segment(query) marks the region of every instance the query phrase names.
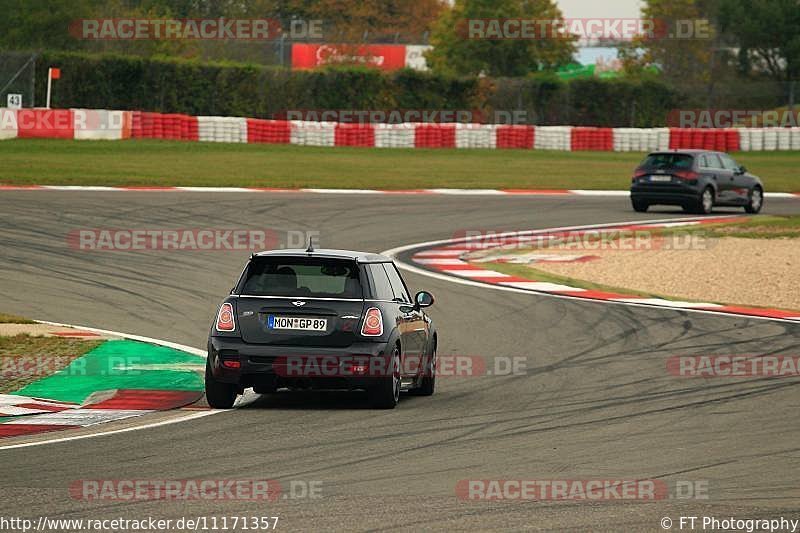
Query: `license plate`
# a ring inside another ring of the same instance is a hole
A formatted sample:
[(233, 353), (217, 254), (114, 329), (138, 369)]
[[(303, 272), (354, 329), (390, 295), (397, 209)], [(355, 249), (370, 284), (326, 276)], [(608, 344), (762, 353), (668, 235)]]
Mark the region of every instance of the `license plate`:
[(268, 328), (276, 330), (320, 331), (326, 331), (327, 327), (327, 319), (317, 318), (283, 317), (282, 316), (268, 315)]
[(651, 182), (670, 182), (673, 178), (669, 175), (650, 175), (650, 177), (649, 178)]

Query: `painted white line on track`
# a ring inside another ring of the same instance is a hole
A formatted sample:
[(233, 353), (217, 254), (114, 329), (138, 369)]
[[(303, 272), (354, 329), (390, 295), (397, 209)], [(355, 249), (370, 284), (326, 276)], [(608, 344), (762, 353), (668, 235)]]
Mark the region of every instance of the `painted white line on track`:
[[(91, 433), (71, 436), (57, 437), (24, 443), (5, 445), (0, 445), (0, 451), (5, 450), (31, 447), (92, 438), (123, 433), (175, 424), (221, 413), (227, 410), (207, 410), (198, 412), (193, 412), (163, 421), (142, 424), (119, 429), (107, 430), (101, 430)], [(41, 320), (35, 322), (61, 327), (66, 327), (84, 330), (96, 333), (149, 343), (182, 351), (206, 358), (206, 352), (196, 348), (168, 341), (143, 336), (96, 328)], [(236, 408), (250, 403), (258, 396), (254, 393), (250, 394), (246, 394), (237, 399)]]
[[(605, 197), (629, 197), (629, 190), (535, 189), (528, 190), (522, 189), (515, 190), (493, 189), (459, 189), (443, 188), (408, 190), (311, 188), (290, 189), (286, 188), (187, 186), (86, 186), (56, 185), (36, 185), (28, 186), (0, 185), (1, 190), (45, 191), (49, 190), (87, 192), (190, 192), (213, 193), (275, 193), (280, 194), (295, 193), (372, 195), (423, 195), (478, 196), (531, 197), (576, 196)], [(763, 195), (767, 199), (787, 198), (800, 199), (800, 193), (776, 192), (768, 192)]]
[(40, 320), (36, 320), (36, 322), (53, 326), (64, 327), (79, 329), (101, 334), (109, 335), (158, 345), (182, 351), (205, 358), (207, 357), (206, 351), (199, 349), (176, 343), (148, 337), (113, 331), (84, 326), (61, 323)]
[[(740, 318), (798, 324), (799, 320), (721, 312), (707, 309), (676, 308), (650, 303), (643, 299), (635, 302), (586, 298), (542, 292), (490, 283), (485, 283), (445, 274), (424, 269), (397, 259), (398, 255), (415, 249), (432, 247), (457, 242), (464, 242), (468, 237), (457, 239), (445, 239), (401, 246), (380, 252), (380, 254), (393, 258), (398, 267), (409, 272), (448, 282), (479, 288), (488, 289), (566, 300), (574, 302), (579, 301), (601, 304), (622, 305), (627, 306), (720, 316), (730, 318)], [(680, 219), (645, 220), (617, 223), (609, 223), (578, 226), (560, 227), (518, 232), (508, 232), (504, 235), (547, 233), (551, 232), (614, 227), (632, 225), (645, 225), (697, 220), (697, 218), (684, 218)], [(739, 215), (729, 215), (721, 218), (735, 218)], [(500, 237), (505, 234), (498, 234), (493, 237)]]
[(569, 190), (569, 193), (572, 194), (582, 196), (624, 196), (626, 197), (630, 195), (630, 192), (625, 190)]
[(33, 447), (48, 444), (52, 444), (99, 437), (104, 436), (124, 433), (174, 424), (217, 414), (226, 411), (222, 410), (209, 410), (207, 411), (193, 412), (183, 416), (167, 420), (124, 428), (113, 430), (99, 431), (94, 433), (62, 437), (58, 437), (50, 439), (17, 444), (5, 445), (0, 445), (0, 451), (13, 449)]

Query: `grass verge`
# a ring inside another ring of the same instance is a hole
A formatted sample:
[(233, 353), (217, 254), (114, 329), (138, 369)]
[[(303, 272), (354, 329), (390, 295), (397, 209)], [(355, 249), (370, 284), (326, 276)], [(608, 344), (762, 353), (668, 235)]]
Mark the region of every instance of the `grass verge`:
[(668, 235), (692, 234), (708, 238), (718, 238), (731, 237), (757, 239), (796, 238), (800, 237), (800, 215), (779, 216), (765, 215), (757, 215), (746, 220), (727, 223), (726, 222), (705, 225), (680, 227), (657, 230), (657, 234)]
[(30, 336), (25, 334), (10, 336), (0, 336), (0, 393), (7, 393), (12, 392), (64, 368), (74, 360), (100, 345), (103, 341), (48, 337)]
[(663, 295), (610, 286), (550, 273), (526, 265), (505, 263), (481, 263), (481, 266), (491, 270), (536, 281), (553, 283), (591, 290), (624, 294), (649, 298), (670, 298)]
[[(759, 239), (800, 238), (800, 216), (765, 216), (761, 215), (738, 221), (717, 223), (706, 225), (669, 228), (653, 228), (652, 236), (696, 235), (706, 239), (720, 239), (728, 237)], [(585, 279), (590, 276), (582, 276), (583, 279), (544, 271), (526, 264), (521, 264), (490, 262), (480, 262), (482, 267), (507, 274), (537, 281), (556, 283), (591, 290), (596, 290), (650, 298), (678, 299), (682, 301), (689, 301), (736, 305), (736, 302), (724, 302), (711, 298), (706, 298), (695, 295), (694, 299), (632, 289), (619, 286), (598, 283)], [(504, 254), (522, 254), (537, 250), (536, 246), (505, 250)], [(755, 307), (769, 307), (767, 306), (749, 303), (744, 305)], [(575, 253), (574, 248), (565, 251)], [(794, 244), (787, 243), (787, 247)]]
[(22, 317), (15, 316), (10, 314), (0, 313), (0, 323), (26, 324), (32, 324), (36, 322)]
[[(643, 157), (642, 153), (588, 152), (563, 152), (524, 150), (450, 149), (375, 149), (340, 147), (321, 147), (139, 140), (119, 142), (95, 141), (16, 139), (0, 142), (0, 183), (20, 185), (42, 184), (128, 186), (239, 186), (305, 188), (365, 188), (388, 189), (453, 188), (541, 189), (628, 189), (633, 169)], [(736, 158), (764, 180), (767, 191), (800, 191), (800, 178), (797, 173), (800, 152), (749, 152), (736, 154)]]

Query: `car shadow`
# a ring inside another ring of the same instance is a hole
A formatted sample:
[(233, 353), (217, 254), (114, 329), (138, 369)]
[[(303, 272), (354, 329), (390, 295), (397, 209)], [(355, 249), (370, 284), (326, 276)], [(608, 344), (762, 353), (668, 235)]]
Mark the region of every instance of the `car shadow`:
[[(240, 409), (270, 409), (303, 410), (373, 410), (369, 403), (367, 393), (360, 391), (330, 391), (305, 390), (301, 391), (279, 391), (275, 393), (258, 395), (253, 401), (241, 406)], [(414, 401), (416, 396), (406, 393), (402, 393), (399, 408)]]
[(660, 214), (681, 214), (688, 217), (695, 216), (707, 216), (712, 217), (716, 215), (725, 215), (740, 214), (744, 215), (746, 213), (740, 208), (717, 208), (715, 207), (710, 215), (698, 215), (690, 213), (686, 213), (680, 208), (676, 209), (667, 207), (656, 209), (650, 207), (647, 213)]

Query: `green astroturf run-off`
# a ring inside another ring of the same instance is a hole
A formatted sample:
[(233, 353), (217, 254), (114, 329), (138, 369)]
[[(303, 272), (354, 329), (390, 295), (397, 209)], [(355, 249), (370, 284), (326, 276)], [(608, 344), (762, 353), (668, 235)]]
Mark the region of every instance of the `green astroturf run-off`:
[(68, 402), (81, 403), (94, 392), (118, 389), (168, 390), (175, 391), (203, 391), (203, 371), (205, 360), (201, 357), (170, 348), (128, 340), (112, 340), (106, 342), (70, 363), (66, 368), (26, 386), (13, 394)]

